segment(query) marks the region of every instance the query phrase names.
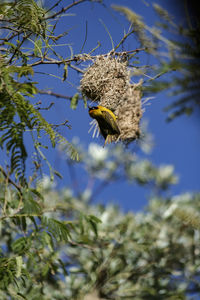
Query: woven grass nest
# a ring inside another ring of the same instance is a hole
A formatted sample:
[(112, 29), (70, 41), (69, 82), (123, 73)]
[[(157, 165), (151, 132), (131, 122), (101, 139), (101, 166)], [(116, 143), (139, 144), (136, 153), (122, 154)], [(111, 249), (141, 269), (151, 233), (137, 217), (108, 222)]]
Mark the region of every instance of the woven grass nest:
[(141, 82), (134, 84), (130, 84), (130, 72), (127, 67), (127, 63), (118, 57), (116, 58), (112, 56), (100, 56), (102, 55), (96, 57), (94, 63), (90, 66), (86, 70), (81, 80), (80, 88), (83, 95), (99, 105), (103, 106), (113, 111), (117, 118), (117, 124), (120, 130), (120, 135), (114, 137), (114, 141), (120, 140), (126, 143), (128, 143), (140, 137), (140, 131), (139, 124), (142, 116), (141, 101)]

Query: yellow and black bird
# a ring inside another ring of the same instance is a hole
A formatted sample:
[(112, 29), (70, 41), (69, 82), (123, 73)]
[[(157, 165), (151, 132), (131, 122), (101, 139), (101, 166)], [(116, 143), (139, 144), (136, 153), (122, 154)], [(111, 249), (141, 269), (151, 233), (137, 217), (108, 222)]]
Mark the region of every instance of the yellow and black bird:
[(119, 129), (116, 121), (116, 117), (114, 113), (110, 110), (105, 107), (98, 105), (100, 106), (97, 106), (89, 107), (89, 115), (97, 121), (101, 133), (105, 140), (104, 146), (108, 143), (112, 142), (112, 136), (114, 135), (118, 135), (120, 134), (120, 130)]

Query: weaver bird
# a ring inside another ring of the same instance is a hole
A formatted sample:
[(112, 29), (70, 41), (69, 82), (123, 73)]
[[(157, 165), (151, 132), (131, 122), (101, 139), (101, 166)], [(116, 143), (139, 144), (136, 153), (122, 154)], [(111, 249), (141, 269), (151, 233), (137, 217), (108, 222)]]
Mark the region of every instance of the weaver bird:
[(89, 107), (89, 115), (97, 121), (101, 133), (105, 140), (104, 146), (108, 143), (112, 142), (112, 136), (114, 135), (118, 135), (120, 134), (120, 130), (119, 129), (116, 121), (116, 117), (114, 113), (110, 110), (105, 107), (98, 105), (100, 106), (97, 106)]

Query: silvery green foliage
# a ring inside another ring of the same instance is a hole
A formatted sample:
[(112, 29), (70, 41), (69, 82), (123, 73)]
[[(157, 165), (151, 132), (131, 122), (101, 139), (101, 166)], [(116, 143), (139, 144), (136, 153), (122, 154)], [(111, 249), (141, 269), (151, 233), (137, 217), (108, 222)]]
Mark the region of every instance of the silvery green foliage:
[(111, 179), (115, 181), (119, 180), (123, 177), (130, 181), (135, 181), (143, 185), (149, 185), (151, 184), (157, 188), (163, 190), (167, 189), (170, 184), (177, 184), (178, 178), (174, 173), (174, 167), (171, 165), (162, 165), (159, 167), (154, 166), (149, 160), (145, 159), (141, 159), (137, 156), (135, 152), (129, 151), (121, 145), (118, 145), (112, 148), (103, 148), (97, 144), (91, 143), (88, 149), (88, 154), (85, 158), (87, 164), (87, 168), (89, 173), (96, 178), (103, 180)]
[(172, 166), (155, 167), (146, 160), (141, 160), (133, 153), (119, 146), (105, 149), (100, 147), (96, 144), (91, 144), (87, 152), (82, 149), (81, 157), (86, 179), (110, 184), (114, 181), (126, 180), (148, 186), (154, 190), (149, 199), (149, 204), (144, 211), (136, 213), (123, 213), (117, 206), (109, 204), (105, 205), (91, 204), (91, 200), (95, 199), (94, 191), (89, 184), (78, 193), (73, 189), (66, 187), (62, 190), (58, 190), (48, 177), (44, 177), (38, 184), (36, 190), (23, 190), (23, 202), (21, 202), (19, 194), (1, 181), (1, 199), (6, 193), (7, 209), (7, 214), (1, 218), (0, 298), (4, 300), (9, 298), (16, 299), (151, 299), (190, 299), (190, 294), (199, 295), (199, 234), (200, 224), (199, 220), (200, 194), (187, 194), (165, 197), (165, 190), (169, 193), (170, 184), (175, 183), (176, 179)]
[[(165, 201), (164, 199), (152, 198), (146, 212), (125, 214), (119, 211), (117, 207), (110, 205), (106, 207), (98, 206), (91, 206), (88, 212), (96, 215), (103, 222), (98, 227), (98, 239), (91, 233), (89, 247), (83, 247), (81, 250), (74, 247), (69, 248), (65, 251), (76, 259), (76, 267), (69, 268), (70, 276), (66, 276), (66, 282), (70, 287), (69, 298), (76, 299), (77, 295), (82, 299), (84, 294), (91, 294), (93, 290), (98, 291), (98, 295), (104, 299), (176, 299), (190, 299), (189, 295), (193, 292), (198, 294), (199, 284), (199, 236), (200, 222), (192, 223), (185, 212), (185, 218), (180, 218), (178, 211), (179, 207), (190, 208), (190, 212), (194, 216), (196, 220), (199, 220), (199, 212), (199, 195), (193, 196), (188, 194), (174, 197)], [(170, 209), (175, 205), (176, 209)], [(95, 241), (93, 244), (91, 240)]]

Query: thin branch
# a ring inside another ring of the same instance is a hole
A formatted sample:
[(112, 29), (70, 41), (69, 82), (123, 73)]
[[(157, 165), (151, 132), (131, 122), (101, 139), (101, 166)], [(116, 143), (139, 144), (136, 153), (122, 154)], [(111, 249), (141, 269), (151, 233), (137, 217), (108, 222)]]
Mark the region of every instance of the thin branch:
[(115, 51), (119, 48), (122, 43), (123, 45), (123, 43), (131, 34), (135, 32), (135, 30), (133, 30), (131, 31), (123, 36), (123, 37), (119, 43), (114, 49), (113, 51)]
[(13, 31), (19, 33), (23, 32), (22, 31), (18, 29), (12, 27), (6, 26), (1, 26), (0, 29), (4, 29), (9, 30), (13, 32)]
[(71, 8), (83, 2), (87, 1), (89, 0), (77, 0), (79, 1), (75, 1), (69, 5), (65, 7), (64, 7), (59, 11), (52, 15), (45, 18), (43, 19), (45, 20), (52, 19), (56, 17), (61, 14), (62, 14)]
[[(51, 102), (48, 107), (41, 107), (35, 108), (38, 110), (48, 110), (56, 103), (52, 102)], [(38, 103), (41, 104), (41, 102)]]
[(53, 96), (57, 98), (61, 98), (69, 100), (71, 100), (73, 96), (68, 96), (52, 92), (51, 90), (46, 91), (44, 90), (38, 90), (38, 93), (41, 94)]
[(146, 74), (143, 75), (147, 77), (150, 78), (145, 82), (144, 83), (155, 80), (156, 79), (162, 76), (164, 74), (172, 71), (174, 70), (169, 70), (167, 71), (163, 71), (157, 74), (153, 77), (150, 76)]
[(112, 49), (114, 49), (114, 43), (111, 35), (108, 29), (104, 23), (100, 18), (99, 20), (104, 27), (110, 39), (112, 45)]
[(88, 29), (87, 24), (88, 24), (87, 21), (86, 19), (86, 23), (85, 36), (84, 41), (80, 51), (81, 54), (83, 50), (86, 42), (87, 40)]
[(30, 33), (26, 36), (24, 36), (22, 40), (15, 49), (12, 56), (8, 62), (8, 64), (12, 64), (11, 63), (17, 52), (17, 50), (18, 52), (20, 48), (25, 41), (29, 38), (32, 33)]
[(97, 46), (90, 51), (89, 54), (89, 55), (93, 53), (95, 51), (100, 47), (101, 47), (101, 44), (98, 40), (97, 45)]
[(109, 53), (117, 56), (121, 56), (129, 54), (136, 52), (137, 53), (138, 52), (147, 50), (147, 48), (143, 47), (144, 48), (139, 48), (132, 50), (129, 51), (115, 52), (112, 53), (112, 51)]
[(84, 71), (77, 67), (70, 64), (69, 63), (69, 67), (80, 73), (84, 74)]
[(59, 3), (63, 0), (60, 0), (56, 2), (53, 6), (49, 8), (46, 12), (47, 13), (52, 10), (57, 6), (59, 5)]
[[(76, 55), (73, 57), (69, 59), (63, 60), (59, 60), (48, 58), (45, 59), (47, 60), (38, 60), (37, 62), (27, 65), (33, 67), (42, 64), (55, 64), (59, 65), (64, 64), (68, 64), (72, 62), (84, 61), (88, 60), (92, 60), (96, 58), (96, 56), (92, 56), (88, 54), (83, 54), (79, 55)], [(118, 56), (122, 56), (130, 54), (136, 52), (136, 53), (142, 51), (146, 50), (146, 48), (144, 46), (143, 48), (139, 48), (132, 50), (128, 51), (116, 52), (112, 50), (109, 53), (103, 54), (100, 55), (105, 57), (109, 55)], [(70, 67), (72, 67), (71, 65)]]
[(0, 221), (1, 220), (12, 218), (16, 218), (27, 217), (41, 217), (42, 213), (40, 214), (41, 213), (36, 214), (38, 213), (25, 214), (27, 213), (21, 214), (15, 213), (11, 215), (7, 215), (0, 217)]
[(59, 124), (49, 124), (54, 128), (56, 128), (62, 126), (67, 126), (70, 130), (72, 127), (70, 126), (72, 125), (66, 124), (70, 121), (66, 120), (65, 121)]
[(59, 65), (72, 62), (75, 61), (75, 62), (79, 60), (80, 59), (76, 56), (73, 56), (75, 57), (70, 59), (64, 60), (57, 60), (51, 59), (53, 60), (47, 59), (49, 60), (44, 60), (42, 59), (34, 63), (27, 65), (32, 67), (35, 66), (42, 64), (55, 64)]
[(79, 243), (72, 241), (68, 241), (68, 245), (69, 244), (73, 246), (77, 246), (86, 248), (92, 251), (93, 251), (98, 248), (99, 250), (99, 246), (90, 246), (86, 244), (82, 243), (79, 242)]
[(18, 190), (21, 195), (22, 195), (21, 187), (14, 182), (5, 171), (2, 167), (1, 165), (0, 167), (0, 171), (6, 179), (11, 184)]
[(5, 43), (11, 40), (20, 34), (21, 33), (15, 33), (8, 38), (4, 38), (0, 39), (0, 40), (4, 40), (2, 41), (4, 42), (0, 43), (0, 46), (5, 45)]

